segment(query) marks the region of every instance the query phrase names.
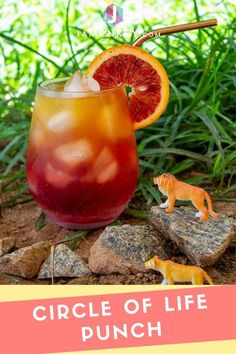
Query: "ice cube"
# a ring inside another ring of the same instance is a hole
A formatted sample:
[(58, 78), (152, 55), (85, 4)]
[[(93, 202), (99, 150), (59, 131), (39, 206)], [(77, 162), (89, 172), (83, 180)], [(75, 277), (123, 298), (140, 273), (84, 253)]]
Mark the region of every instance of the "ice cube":
[(117, 123), (115, 118), (112, 114), (112, 107), (108, 105), (105, 105), (102, 112), (101, 123), (101, 124), (105, 131), (106, 136), (110, 139), (113, 140), (117, 140), (119, 137), (120, 136), (116, 133), (120, 130), (118, 129), (117, 128)]
[(98, 82), (90, 76), (88, 75), (82, 75), (82, 74), (79, 70), (75, 72), (71, 79), (69, 79), (66, 83), (64, 87), (64, 91), (67, 92), (81, 92), (98, 91), (100, 90), (100, 86)]
[(75, 117), (73, 117), (69, 111), (62, 111), (54, 115), (48, 120), (47, 125), (48, 130), (49, 130), (54, 133), (62, 133), (75, 128), (77, 123)]
[(56, 158), (60, 161), (67, 165), (68, 168), (73, 168), (84, 162), (90, 161), (93, 157), (93, 151), (91, 145), (87, 140), (83, 139), (80, 140), (75, 142), (74, 142), (62, 145), (56, 148), (54, 153)]
[(87, 85), (90, 89), (92, 91), (100, 91), (100, 86), (98, 82), (91, 76), (90, 75), (86, 75)]
[(98, 183), (105, 183), (113, 179), (117, 173), (118, 169), (118, 164), (109, 148), (105, 147), (99, 154), (94, 166), (94, 170), (96, 177), (97, 184)]
[(127, 111), (123, 106), (119, 107), (117, 102), (113, 102), (105, 104), (100, 113), (99, 117), (99, 121), (101, 132), (103, 132), (108, 139), (112, 141), (117, 141), (121, 139), (130, 139), (132, 134), (131, 120), (129, 118)]
[(114, 161), (107, 165), (107, 166), (104, 170), (99, 173), (97, 177), (97, 182), (100, 183), (105, 183), (109, 181), (113, 180), (116, 175), (118, 171), (118, 165), (116, 161)]
[(33, 144), (38, 146), (43, 144), (45, 140), (45, 133), (41, 125), (38, 121), (34, 122), (33, 121), (32, 127), (30, 133), (30, 140)]
[(45, 173), (45, 177), (47, 182), (55, 187), (60, 188), (64, 188), (74, 180), (74, 178), (66, 173), (55, 168), (49, 163), (48, 163), (46, 167)]
[(82, 73), (79, 72), (81, 71), (76, 71), (72, 77), (72, 78), (67, 81), (64, 87), (64, 91), (67, 92), (84, 92), (88, 91), (86, 83), (84, 81)]
[(95, 161), (94, 165), (92, 167), (88, 172), (81, 180), (83, 182), (90, 182), (105, 183), (112, 180), (114, 178), (118, 171), (118, 164), (109, 148), (105, 146), (99, 154)]

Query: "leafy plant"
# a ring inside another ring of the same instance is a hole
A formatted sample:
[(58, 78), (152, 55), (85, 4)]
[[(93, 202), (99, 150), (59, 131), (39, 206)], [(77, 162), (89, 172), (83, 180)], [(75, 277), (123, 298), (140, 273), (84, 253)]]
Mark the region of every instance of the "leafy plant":
[[(232, 20), (232, 9), (229, 3), (225, 8), (224, 15), (229, 23), (224, 27), (178, 34), (167, 37), (155, 38), (144, 44), (144, 48), (160, 59), (167, 71), (170, 79), (171, 93), (168, 109), (160, 120), (151, 126), (136, 133), (140, 163), (140, 176), (135, 198), (136, 204), (140, 201), (148, 206), (154, 201), (160, 202), (160, 195), (151, 182), (152, 177), (165, 171), (178, 175), (186, 181), (202, 184), (209, 189), (213, 188), (216, 192), (216, 199), (235, 200), (236, 183), (235, 178), (236, 166), (235, 75), (235, 20)], [(8, 11), (14, 15), (10, 23), (0, 33), (0, 65), (1, 69), (0, 113), (1, 117), (0, 124), (0, 183), (2, 194), (2, 207), (7, 207), (32, 200), (27, 191), (25, 175), (25, 157), (33, 102), (37, 83), (46, 78), (69, 75), (78, 68), (85, 70), (92, 58), (106, 48), (122, 43), (132, 43), (136, 35), (157, 27), (153, 20), (131, 25), (132, 31), (114, 35), (110, 25), (104, 24), (110, 36), (91, 34), (81, 23), (102, 19), (102, 10), (96, 9), (86, 15), (76, 3), (71, 0), (67, 3), (56, 1), (50, 5), (54, 15), (50, 17), (45, 6), (38, 0), (34, 8), (28, 6), (25, 12), (31, 11), (30, 18), (20, 11), (21, 1), (1, 4), (3, 13)], [(193, 1), (192, 6), (185, 7), (191, 21), (201, 19), (198, 2)], [(170, 21), (177, 21), (174, 10)], [(175, 0), (176, 6), (187, 6)], [(84, 22), (79, 21), (81, 17)]]

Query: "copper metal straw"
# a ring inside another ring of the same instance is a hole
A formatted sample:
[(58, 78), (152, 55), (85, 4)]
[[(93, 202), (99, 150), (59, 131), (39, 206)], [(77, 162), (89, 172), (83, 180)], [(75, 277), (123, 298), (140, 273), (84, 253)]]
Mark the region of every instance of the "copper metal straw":
[(217, 19), (208, 19), (210, 20), (206, 20), (192, 23), (184, 24), (173, 26), (162, 28), (150, 31), (151, 32), (146, 33), (138, 38), (133, 44), (135, 46), (141, 46), (144, 42), (157, 36), (163, 36), (161, 35), (171, 34), (192, 30), (209, 27), (216, 26), (217, 24)]

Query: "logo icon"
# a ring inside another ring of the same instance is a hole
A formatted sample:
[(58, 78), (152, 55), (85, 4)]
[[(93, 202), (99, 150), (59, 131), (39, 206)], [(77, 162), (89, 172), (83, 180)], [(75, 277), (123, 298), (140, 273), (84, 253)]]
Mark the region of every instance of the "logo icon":
[(114, 4), (112, 4), (108, 6), (104, 12), (103, 17), (104, 15), (104, 20), (109, 24), (116, 25), (121, 22), (123, 21), (123, 9), (120, 7)]

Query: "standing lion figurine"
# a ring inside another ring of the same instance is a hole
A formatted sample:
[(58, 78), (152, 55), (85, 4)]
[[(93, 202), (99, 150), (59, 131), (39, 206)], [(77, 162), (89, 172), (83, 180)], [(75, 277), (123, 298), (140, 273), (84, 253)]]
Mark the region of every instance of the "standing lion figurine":
[[(213, 218), (218, 218), (221, 216), (213, 211), (212, 202), (210, 197), (208, 193), (201, 188), (182, 182), (177, 180), (176, 177), (170, 174), (163, 174), (159, 176), (153, 178), (154, 185), (158, 185), (159, 190), (162, 194), (168, 197), (165, 203), (160, 204), (160, 208), (166, 208), (166, 212), (170, 213), (173, 212), (176, 199), (186, 201), (191, 200), (191, 201), (198, 211), (195, 215), (200, 218), (203, 222), (207, 221), (209, 212)], [(208, 206), (208, 210), (204, 203), (206, 199)]]

